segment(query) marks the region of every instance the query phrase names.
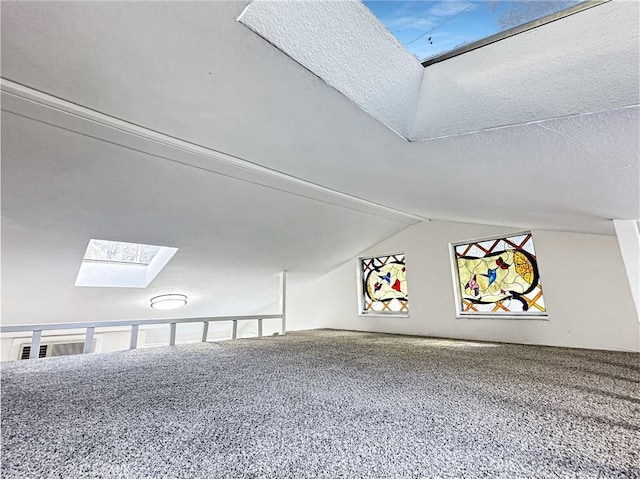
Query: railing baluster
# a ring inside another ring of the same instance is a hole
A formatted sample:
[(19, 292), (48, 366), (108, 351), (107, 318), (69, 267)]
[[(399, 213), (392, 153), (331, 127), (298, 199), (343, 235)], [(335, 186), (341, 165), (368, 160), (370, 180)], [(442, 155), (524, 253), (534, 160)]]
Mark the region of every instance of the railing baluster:
[(83, 354), (93, 353), (93, 341), (95, 329), (95, 327), (87, 327), (86, 330), (84, 349)]
[(169, 344), (170, 346), (174, 346), (176, 341), (176, 331), (177, 323), (173, 322), (175, 323), (170, 323), (170, 339)]
[(68, 329), (85, 329), (83, 354), (94, 352), (94, 340), (96, 336), (95, 328), (105, 328), (109, 327), (126, 328), (130, 327), (130, 337), (129, 350), (138, 348), (139, 326), (170, 324), (170, 344), (175, 346), (177, 337), (177, 324), (194, 323), (199, 322), (203, 324), (201, 341), (206, 342), (208, 338), (209, 327), (211, 322), (232, 322), (232, 339), (238, 339), (238, 321), (258, 320), (258, 336), (263, 336), (264, 332), (263, 325), (265, 319), (281, 319), (283, 323), (283, 331), (286, 331), (286, 325), (282, 314), (265, 315), (227, 316), (183, 318), (178, 319), (170, 318), (119, 320), (115, 320), (69, 323), (57, 323), (22, 325), (0, 325), (0, 337), (5, 334), (28, 332), (32, 335), (31, 349), (29, 355), (30, 360), (39, 357), (43, 331), (54, 331)]
[(204, 321), (206, 322), (203, 322), (202, 339), (202, 342), (206, 342), (207, 340), (209, 326), (209, 322), (208, 321)]
[(287, 273), (286, 270), (280, 273), (279, 303), (281, 318), (281, 333), (282, 335), (286, 334), (286, 277)]
[(39, 358), (39, 354), (42, 332), (42, 330), (34, 330), (33, 332), (31, 345), (29, 359), (35, 359)]
[(130, 347), (130, 349), (135, 349), (137, 348), (138, 334), (138, 330), (139, 326), (137, 324), (131, 326)]

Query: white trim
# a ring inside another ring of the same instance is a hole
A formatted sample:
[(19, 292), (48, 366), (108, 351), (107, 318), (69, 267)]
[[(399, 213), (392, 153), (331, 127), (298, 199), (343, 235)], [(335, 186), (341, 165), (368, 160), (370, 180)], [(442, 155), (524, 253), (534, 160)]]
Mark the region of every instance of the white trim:
[(287, 270), (282, 270), (279, 276), (279, 306), (281, 318), (281, 333), (282, 335), (286, 334), (286, 282)]
[(614, 219), (613, 222), (620, 251), (623, 261), (629, 286), (636, 310), (638, 320), (640, 320), (640, 222), (633, 220)]
[[(147, 153), (153, 156), (281, 191), (357, 211), (393, 220), (408, 225), (428, 220), (427, 218), (385, 206), (313, 183), (251, 162), (247, 160), (155, 131), (84, 107), (13, 82), (4, 78), (0, 78), (0, 89), (3, 95), (2, 102), (2, 110), (44, 122), (89, 136)], [(158, 153), (158, 145), (162, 149), (169, 158)]]
[(465, 314), (461, 313), (456, 314), (456, 319), (487, 320), (538, 320), (549, 321), (548, 314), (540, 312), (541, 313), (532, 313), (524, 312), (522, 313), (512, 313), (501, 315), (497, 315), (493, 313), (469, 313)]
[(357, 316), (363, 316), (364, 302), (364, 294), (362, 274), (361, 258), (356, 258), (355, 261), (356, 276), (357, 284), (356, 312)]
[(4, 325), (0, 326), (0, 334), (38, 330), (47, 331), (69, 329), (83, 329), (89, 327), (95, 327), (140, 326), (159, 324), (184, 323), (202, 322), (207, 321), (213, 322), (239, 320), (276, 319), (281, 319), (282, 314), (273, 314), (269, 315), (255, 315), (233, 316), (206, 317), (188, 318), (162, 318), (148, 319), (110, 320), (90, 322), (37, 324), (25, 325)]

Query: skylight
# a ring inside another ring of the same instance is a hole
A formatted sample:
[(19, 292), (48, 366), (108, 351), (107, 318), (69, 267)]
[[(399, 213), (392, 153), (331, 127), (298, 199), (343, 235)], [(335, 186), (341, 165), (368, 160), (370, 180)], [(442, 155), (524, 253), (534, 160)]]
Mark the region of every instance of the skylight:
[[(425, 65), (433, 63), (529, 29), (604, 2), (598, 1), (564, 0), (500, 0), (388, 1), (364, 0), (365, 4), (399, 41), (420, 61)], [(530, 23), (541, 19), (545, 21)]]
[(110, 241), (91, 239), (85, 253), (84, 260), (139, 264), (148, 265), (156, 254), (161, 248), (160, 246)]
[(96, 287), (124, 287), (143, 288), (148, 286), (179, 249), (170, 247), (142, 244), (110, 241), (106, 240), (90, 239), (76, 281), (75, 286)]

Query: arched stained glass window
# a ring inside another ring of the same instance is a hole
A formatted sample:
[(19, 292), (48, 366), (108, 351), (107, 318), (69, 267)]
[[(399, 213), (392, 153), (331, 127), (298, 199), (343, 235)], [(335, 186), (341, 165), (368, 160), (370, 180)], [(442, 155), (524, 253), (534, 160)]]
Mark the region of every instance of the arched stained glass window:
[(373, 313), (408, 315), (408, 300), (405, 258), (404, 253), (385, 256), (365, 258), (360, 258), (361, 285), (362, 289), (361, 310), (362, 314)]
[(454, 266), (457, 273), (457, 290), (458, 311), (461, 316), (546, 316), (546, 311), (537, 260), (531, 232), (505, 237), (500, 237), (471, 242), (453, 244)]

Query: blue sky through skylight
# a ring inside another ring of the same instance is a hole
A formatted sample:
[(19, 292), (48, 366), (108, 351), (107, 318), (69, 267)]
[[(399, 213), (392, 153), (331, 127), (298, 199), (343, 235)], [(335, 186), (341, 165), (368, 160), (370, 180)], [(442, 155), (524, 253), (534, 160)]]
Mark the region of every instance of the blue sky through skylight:
[(399, 0), (387, 1), (365, 0), (364, 3), (401, 43), (415, 56), (421, 61), (446, 53), (456, 48), (565, 9), (582, 2), (582, 0), (462, 0), (427, 1), (423, 0), (403, 1)]

